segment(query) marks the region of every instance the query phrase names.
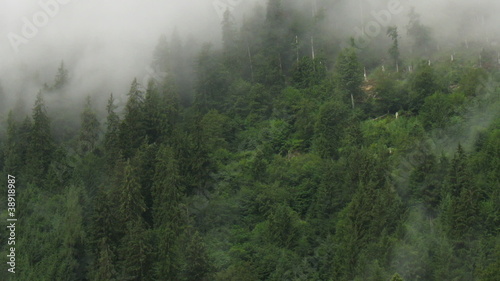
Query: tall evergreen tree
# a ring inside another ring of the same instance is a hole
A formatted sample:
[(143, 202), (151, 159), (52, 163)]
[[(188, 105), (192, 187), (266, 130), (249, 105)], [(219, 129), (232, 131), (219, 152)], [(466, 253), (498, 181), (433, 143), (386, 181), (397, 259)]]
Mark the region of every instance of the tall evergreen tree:
[(121, 158), (120, 141), (120, 119), (117, 113), (115, 112), (116, 108), (115, 101), (112, 94), (111, 94), (106, 107), (107, 113), (107, 117), (106, 124), (107, 128), (104, 137), (104, 151), (109, 171), (117, 159)]
[(99, 137), (100, 124), (94, 111), (92, 107), (90, 95), (86, 100), (84, 110), (81, 115), (81, 127), (79, 137), (79, 149), (82, 154), (91, 153), (96, 149)]
[(209, 258), (205, 244), (200, 234), (197, 231), (193, 234), (189, 235), (189, 241), (185, 252), (186, 266), (184, 273), (186, 280), (193, 280), (206, 281), (211, 280), (212, 269), (212, 265)]
[(387, 31), (387, 35), (392, 39), (393, 43), (393, 44), (389, 50), (389, 54), (393, 60), (396, 69), (399, 73), (400, 50), (399, 52), (399, 42), (398, 37), (399, 39), (398, 28), (395, 26), (391, 26), (393, 27), (388, 27)]
[(315, 127), (315, 138), (314, 143), (317, 153), (323, 158), (338, 158), (340, 149), (342, 144), (342, 139), (345, 134), (345, 128), (348, 121), (349, 112), (347, 106), (340, 101), (335, 101), (333, 100), (326, 103), (320, 108)]
[(158, 247), (157, 248), (157, 264), (156, 269), (157, 275), (165, 280), (178, 280), (181, 266), (179, 261), (181, 251), (179, 238), (184, 224), (181, 210), (182, 190), (180, 184), (178, 168), (172, 148), (163, 146), (159, 150), (156, 159), (156, 165), (154, 178), (153, 195), (153, 213), (154, 225), (157, 230)]
[(46, 111), (45, 103), (41, 91), (40, 91), (37, 96), (32, 115), (33, 123), (32, 129), (29, 138), (29, 143), (27, 149), (26, 177), (30, 182), (38, 184), (42, 183), (47, 172), (54, 152), (54, 145), (51, 134), (50, 121)]
[(52, 87), (53, 90), (59, 90), (63, 88), (68, 82), (68, 70), (65, 68), (64, 63), (63, 61), (62, 61), (59, 68), (58, 69), (54, 82), (54, 84)]
[(336, 89), (339, 95), (341, 95), (344, 100), (352, 104), (354, 108), (356, 101), (360, 99), (362, 94), (361, 87), (363, 80), (363, 74), (362, 69), (357, 56), (355, 48), (346, 48), (339, 53), (336, 64), (335, 72), (334, 76), (335, 80)]
[[(142, 221), (142, 215), (146, 209), (143, 197), (141, 193), (141, 187), (136, 174), (134, 167), (130, 164), (130, 160), (127, 160), (124, 170), (124, 177), (119, 192), (119, 208), (120, 216), (124, 222), (135, 221)], [(135, 228), (138, 225), (134, 225)]]
[(134, 79), (131, 85), (126, 106), (125, 107), (125, 114), (120, 125), (120, 146), (125, 159), (133, 157), (137, 148), (141, 145), (146, 134), (146, 130), (144, 122), (144, 95), (136, 78)]

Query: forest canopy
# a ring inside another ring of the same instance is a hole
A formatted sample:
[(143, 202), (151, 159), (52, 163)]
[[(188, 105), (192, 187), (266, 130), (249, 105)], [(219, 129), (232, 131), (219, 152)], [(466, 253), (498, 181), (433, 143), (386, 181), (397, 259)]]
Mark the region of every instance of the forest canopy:
[[(248, 280), (375, 280), (499, 280), (500, 270), (500, 59), (490, 37), (446, 43), (414, 8), (404, 15), (405, 24), (390, 22), (366, 47), (356, 44), (357, 39), (329, 27), (336, 20), (328, 15), (346, 1), (294, 1), (268, 0), (240, 21), (229, 8), (223, 13), (219, 27), (221, 42), (196, 45), (176, 30), (170, 36), (160, 35), (150, 63), (154, 75), (125, 82), (129, 89), (124, 104), (117, 102), (118, 94), (100, 93), (101, 97), (89, 96), (75, 98), (70, 95), (78, 78), (72, 74), (74, 67), (58, 60), (55, 79), (41, 83), (32, 106), (24, 106), (22, 101), (7, 107), (3, 100), (9, 93), (0, 87), (1, 110), (0, 167), (4, 179), (15, 177), (16, 202), (15, 275), (2, 268), (0, 280)], [(12, 251), (6, 235), (0, 237), (0, 256), (4, 258)], [(8, 220), (7, 204), (1, 203), (2, 219)], [(1, 202), (7, 202), (5, 191)]]

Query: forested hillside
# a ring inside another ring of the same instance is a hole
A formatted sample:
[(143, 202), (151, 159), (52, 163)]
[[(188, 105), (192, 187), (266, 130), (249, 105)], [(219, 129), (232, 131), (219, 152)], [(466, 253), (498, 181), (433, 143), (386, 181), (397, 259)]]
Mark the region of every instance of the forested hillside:
[[(319, 280), (409, 280), (500, 280), (500, 64), (496, 48), (484, 40), (442, 45), (413, 9), (406, 17), (406, 25), (383, 27), (382, 34), (365, 47), (328, 27), (330, 11), (336, 4), (320, 0), (311, 14), (310, 1), (295, 5), (288, 1), (271, 0), (238, 22), (228, 9), (221, 24), (222, 44), (204, 44), (198, 48), (182, 34), (160, 37), (151, 66), (160, 75), (146, 85), (139, 79), (125, 82), (131, 86), (125, 106), (119, 107), (112, 93), (106, 106), (99, 104), (94, 96), (70, 103), (72, 65), (61, 64), (54, 81), (46, 81), (26, 115), (19, 106), (3, 110), (0, 168), (6, 186), (8, 174), (16, 177), (16, 275), (0, 270), (0, 280), (183, 280), (188, 281)], [(10, 251), (6, 235), (0, 235), (2, 266)], [(8, 218), (7, 204), (1, 203), (3, 221)]]

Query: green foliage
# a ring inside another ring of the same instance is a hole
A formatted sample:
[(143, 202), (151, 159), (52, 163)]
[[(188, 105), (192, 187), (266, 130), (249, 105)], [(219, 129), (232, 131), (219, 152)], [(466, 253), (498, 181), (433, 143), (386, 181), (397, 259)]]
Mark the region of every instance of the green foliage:
[(79, 142), (80, 146), (79, 149), (82, 154), (91, 153), (96, 149), (99, 138), (100, 125), (96, 115), (92, 108), (91, 100), (89, 96), (87, 98), (83, 113), (81, 115), (81, 126), (79, 138)]
[(404, 281), (404, 279), (397, 273), (396, 273), (392, 276), (391, 281)]
[(465, 97), (459, 93), (449, 94), (445, 94), (438, 92), (434, 94), (425, 98), (421, 109), (420, 116), (422, 119), (423, 126), (429, 129), (430, 128), (445, 128), (450, 122), (450, 118), (458, 114), (460, 111), (461, 105), (465, 102)]
[(195, 232), (194, 234), (190, 235), (185, 254), (186, 264), (183, 274), (186, 280), (201, 280), (199, 281), (211, 280), (212, 271), (212, 267), (206, 249), (203, 239), (199, 233)]
[(419, 66), (416, 68), (415, 72), (411, 75), (409, 83), (410, 101), (410, 109), (415, 112), (419, 111), (423, 104), (425, 99), (439, 90), (434, 71), (433, 67), (428, 65), (426, 62), (420, 62)]
[(54, 145), (51, 134), (50, 121), (46, 111), (45, 102), (40, 91), (34, 106), (32, 115), (33, 123), (32, 127), (28, 136), (29, 141), (26, 153), (26, 161), (25, 172), (27, 180), (35, 184), (39, 184), (43, 182), (46, 174), (47, 174), (54, 150)]
[(487, 78), (487, 73), (484, 69), (480, 68), (471, 68), (466, 70), (466, 71), (462, 77), (459, 82), (460, 90), (462, 92), (469, 97), (478, 95), (484, 91), (484, 83)]
[(431, 29), (421, 23), (420, 19), (420, 15), (416, 13), (414, 8), (412, 7), (408, 15), (409, 17), (409, 22), (406, 27), (408, 36), (412, 38), (413, 42), (413, 46), (412, 51), (418, 56), (423, 56), (428, 55), (432, 52), (434, 48), (432, 47), (433, 43), (433, 39), (431, 35)]
[(120, 148), (120, 119), (117, 113), (115, 112), (116, 108), (115, 101), (112, 94), (111, 94), (106, 107), (107, 113), (107, 119), (106, 124), (107, 128), (104, 136), (103, 145), (105, 153), (106, 163), (108, 165), (108, 169), (111, 170), (116, 160), (120, 158), (121, 149)]
[(144, 122), (144, 94), (135, 78), (131, 85), (126, 106), (125, 107), (125, 114), (123, 119), (119, 126), (120, 147), (125, 159), (133, 157), (135, 150), (141, 145), (146, 133), (146, 128)]
[(387, 31), (387, 35), (390, 37), (393, 42), (393, 44), (389, 50), (388, 52), (392, 59), (393, 59), (395, 67), (399, 72), (399, 64), (400, 58), (399, 43), (398, 39), (399, 37), (398, 30), (396, 26), (391, 26), (393, 27), (388, 27)]
[(361, 95), (361, 87), (363, 80), (363, 73), (361, 65), (358, 60), (355, 48), (345, 48), (339, 55), (337, 59), (335, 73), (335, 81), (336, 89), (339, 95), (346, 101), (351, 102), (351, 98), (358, 100)]
[(335, 101), (332, 100), (326, 103), (320, 108), (315, 127), (315, 144), (316, 150), (321, 157), (326, 158), (337, 158), (339, 155), (339, 150), (341, 147), (341, 141), (345, 134), (345, 128), (347, 124), (349, 113), (348, 107), (341, 102)]
[[(322, 29), (331, 8), (343, 1), (269, 1), (264, 7), (260, 6), (239, 26), (228, 10), (222, 20), (222, 47), (198, 46), (193, 40), (183, 40), (176, 30), (170, 39), (160, 36), (151, 67), (157, 76), (144, 86), (133, 80), (124, 111), (119, 113), (112, 94), (105, 109), (107, 117), (103, 139), (100, 135), (97, 112), (88, 99), (83, 108), (69, 107), (65, 95), (71, 90), (65, 65), (61, 65), (55, 86), (45, 87), (50, 113), (40, 92), (31, 115), (23, 119), (20, 103), (3, 121), (5, 133), (0, 130), (0, 163), (3, 173), (16, 176), (16, 214), (19, 221), (16, 237), (16, 280), (313, 280), (497, 280), (499, 275), (500, 171), (500, 128), (496, 59), (486, 47), (477, 68), (465, 63), (462, 56), (477, 59), (477, 51), (463, 49), (452, 62), (434, 51), (431, 33), (412, 11), (407, 33), (413, 41), (413, 50), (400, 50), (398, 28), (390, 27), (387, 34), (393, 42), (388, 55), (401, 68), (399, 72), (385, 70), (380, 59), (387, 53), (384, 36), (363, 49), (335, 47), (342, 34), (336, 28)], [(403, 68), (403, 62), (415, 61), (420, 56), (433, 59)], [(9, 255), (8, 240), (2, 239), (0, 255)], [(362, 66), (366, 66), (368, 76), (364, 82)], [(311, 5), (319, 5), (310, 16)], [(335, 68), (329, 63), (337, 55)], [(1, 218), (7, 219), (9, 212), (2, 212)], [(450, 150), (461, 142), (455, 154)], [(10, 280), (3, 272), (0, 279)]]

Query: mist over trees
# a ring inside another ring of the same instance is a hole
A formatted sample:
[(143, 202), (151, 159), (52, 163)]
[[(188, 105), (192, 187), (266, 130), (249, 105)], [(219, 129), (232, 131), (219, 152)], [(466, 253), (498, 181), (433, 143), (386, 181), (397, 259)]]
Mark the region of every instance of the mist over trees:
[[(450, 36), (446, 37), (425, 5), (418, 2), (413, 9), (406, 1), (397, 1), (404, 12), (390, 15), (389, 10), (400, 11), (384, 1), (299, 1), (269, 0), (255, 5), (240, 17), (235, 6), (221, 14), (216, 39), (203, 43), (175, 27), (170, 34), (158, 34), (147, 63), (148, 75), (121, 79), (123, 93), (109, 92), (105, 82), (101, 92), (79, 96), (86, 79), (68, 60), (57, 58), (50, 80), (24, 76), (26, 89), (37, 86), (34, 100), (30, 93), (14, 99), (13, 82), (1, 77), (0, 94), (0, 169), (4, 176), (16, 176), (16, 274), (0, 270), (0, 280), (374, 280), (497, 280), (500, 275), (500, 64), (495, 31), (483, 38), (464, 31), (463, 37), (453, 33), (455, 24), (449, 24)], [(450, 7), (447, 0), (436, 5), (484, 19), (468, 29), (490, 28), (499, 5), (486, 1), (471, 6), (461, 1)], [(378, 35), (369, 37), (368, 23), (387, 13), (392, 17), (385, 24), (378, 22)], [(0, 253), (4, 258), (11, 252), (6, 236), (2, 236)], [(356, 33), (358, 29), (370, 39), (362, 46)], [(3, 219), (9, 218), (3, 203)]]

